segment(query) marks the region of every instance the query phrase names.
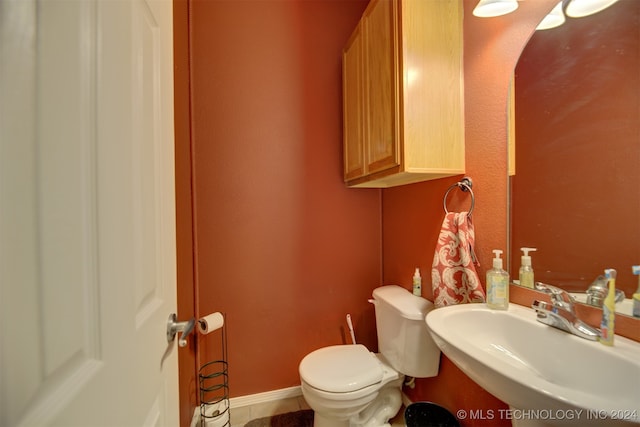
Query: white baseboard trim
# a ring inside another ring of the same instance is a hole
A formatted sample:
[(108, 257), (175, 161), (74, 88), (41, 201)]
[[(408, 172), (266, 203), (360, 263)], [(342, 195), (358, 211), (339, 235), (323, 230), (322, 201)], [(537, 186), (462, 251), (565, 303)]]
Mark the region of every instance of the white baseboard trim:
[(230, 407), (235, 408), (253, 405), (273, 401), (302, 396), (301, 385), (292, 387), (265, 392), (249, 395), (230, 398)]
[[(302, 396), (301, 386), (295, 386), (293, 387), (275, 390), (249, 395), (230, 398), (230, 408), (235, 408), (247, 406), (290, 398)], [(402, 396), (402, 401), (405, 406), (407, 406), (413, 403), (403, 391)]]
[[(295, 386), (293, 387), (265, 392), (255, 394), (236, 397), (229, 399), (229, 405), (230, 409), (238, 408), (248, 406), (285, 399), (302, 396), (301, 386)], [(190, 427), (196, 427), (200, 425), (200, 408), (199, 406), (195, 408)]]

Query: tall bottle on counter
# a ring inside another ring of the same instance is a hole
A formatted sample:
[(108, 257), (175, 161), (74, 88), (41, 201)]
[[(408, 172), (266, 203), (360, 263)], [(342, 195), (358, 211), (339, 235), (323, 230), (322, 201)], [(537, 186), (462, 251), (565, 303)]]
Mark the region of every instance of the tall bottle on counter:
[(615, 284), (617, 273), (616, 269), (605, 269), (605, 276), (608, 280), (608, 293), (604, 301), (602, 308), (601, 334), (600, 338), (600, 342), (605, 345), (610, 346), (614, 345), (615, 321)]

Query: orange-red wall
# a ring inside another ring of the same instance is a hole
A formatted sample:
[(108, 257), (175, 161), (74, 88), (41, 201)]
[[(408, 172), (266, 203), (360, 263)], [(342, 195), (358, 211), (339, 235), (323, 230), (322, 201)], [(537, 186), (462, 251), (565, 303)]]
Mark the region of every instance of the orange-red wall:
[[(342, 180), (341, 50), (367, 4), (363, 1), (196, 1), (191, 2), (192, 130), (194, 179), (197, 304), (198, 316), (219, 310), (227, 314), (230, 392), (233, 397), (299, 385), (298, 364), (305, 354), (324, 345), (347, 343), (345, 315), (351, 312), (359, 340), (371, 346), (376, 346), (372, 309), (367, 302), (373, 288), (381, 285), (381, 219), (379, 190), (348, 190)], [(219, 340), (203, 338), (198, 361), (202, 364), (216, 357)]]

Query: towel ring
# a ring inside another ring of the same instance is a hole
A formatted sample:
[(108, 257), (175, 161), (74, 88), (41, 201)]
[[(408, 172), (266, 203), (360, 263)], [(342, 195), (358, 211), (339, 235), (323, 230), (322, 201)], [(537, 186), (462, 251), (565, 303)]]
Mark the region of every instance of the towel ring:
[(469, 192), (471, 196), (471, 205), (468, 214), (469, 218), (470, 217), (474, 208), (475, 203), (475, 199), (474, 194), (472, 190), (472, 179), (469, 177), (464, 177), (461, 181), (454, 184), (449, 187), (445, 193), (443, 203), (444, 211), (448, 214), (449, 212), (446, 204), (448, 195), (452, 189), (456, 188), (460, 188), (464, 192)]

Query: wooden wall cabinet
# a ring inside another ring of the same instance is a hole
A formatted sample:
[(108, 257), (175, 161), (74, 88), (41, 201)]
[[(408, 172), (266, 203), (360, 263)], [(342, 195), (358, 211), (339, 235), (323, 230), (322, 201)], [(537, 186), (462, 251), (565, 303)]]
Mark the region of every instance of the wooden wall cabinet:
[(463, 56), (462, 7), (460, 0), (372, 0), (343, 51), (344, 179), (348, 186), (382, 188), (406, 184), (460, 174), (464, 174)]

